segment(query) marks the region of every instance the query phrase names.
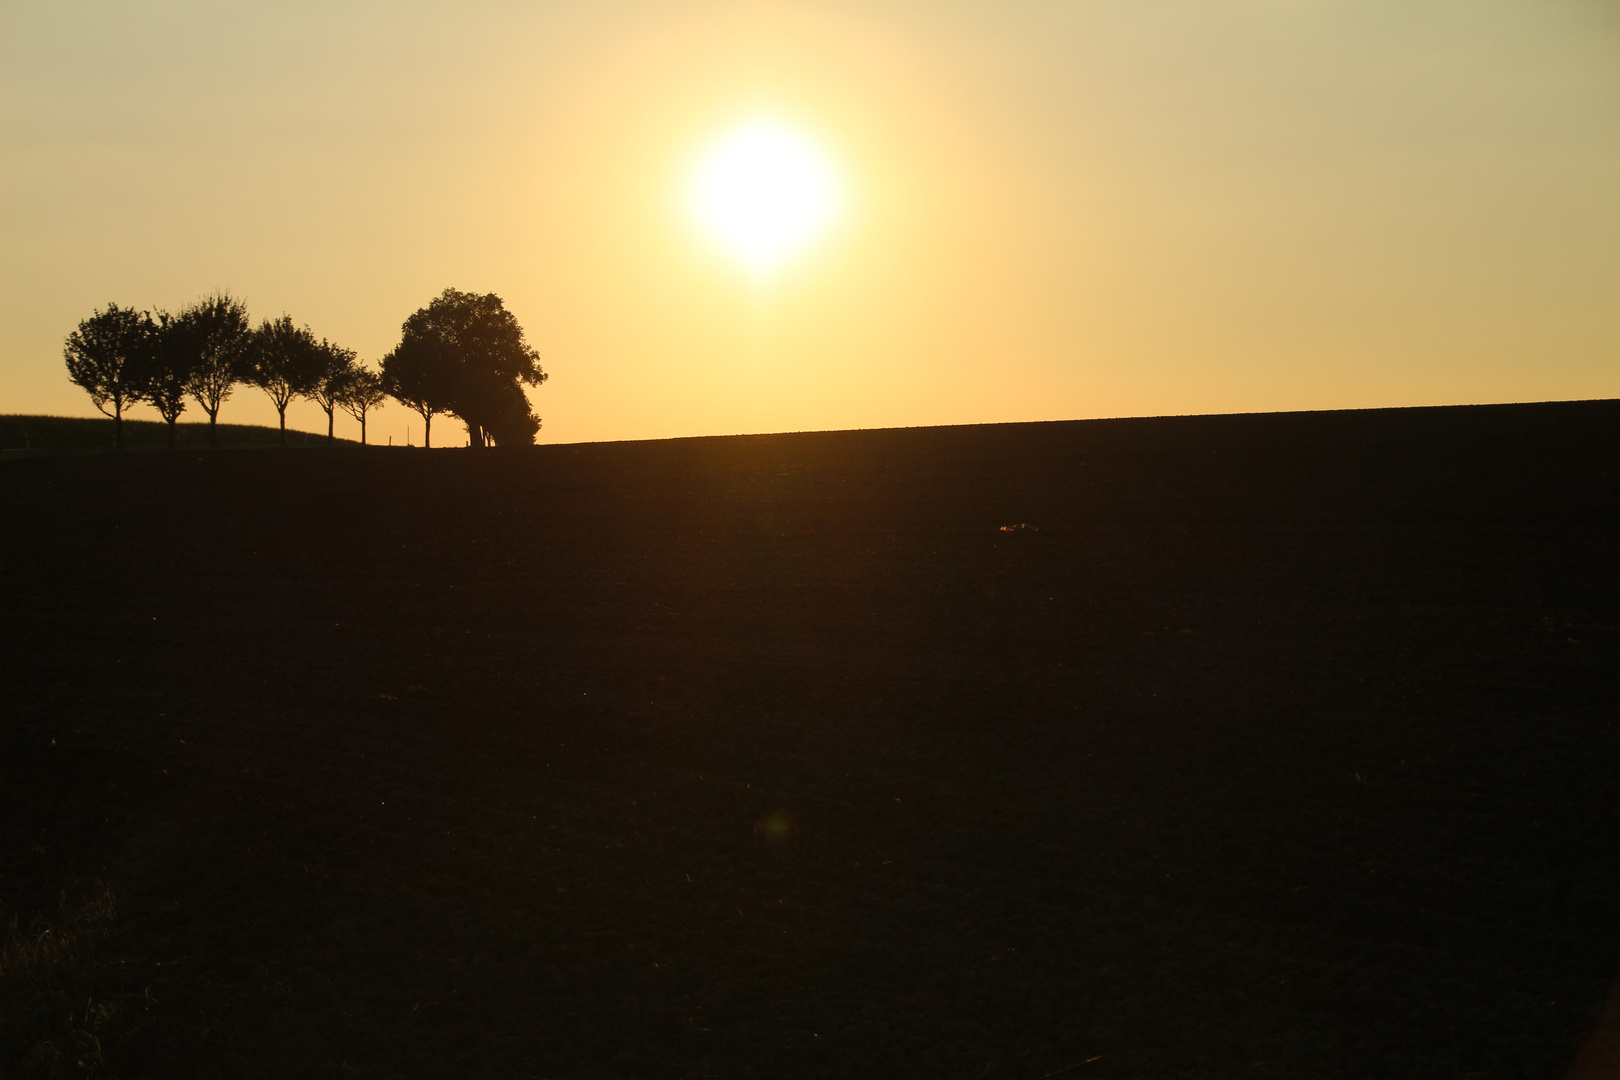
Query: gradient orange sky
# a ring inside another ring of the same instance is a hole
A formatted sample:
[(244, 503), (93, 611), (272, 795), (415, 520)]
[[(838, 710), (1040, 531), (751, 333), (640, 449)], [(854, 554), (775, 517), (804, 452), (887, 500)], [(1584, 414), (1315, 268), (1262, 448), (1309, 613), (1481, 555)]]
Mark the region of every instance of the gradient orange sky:
[[(177, 309), (215, 287), (242, 295), (256, 319), (285, 312), (374, 362), (397, 341), (401, 320), (447, 286), (502, 295), (553, 377), (533, 394), (545, 441), (1153, 414), (1620, 397), (1620, 5), (1610, 0), (1070, 0), (790, 2), (235, 3), (0, 2), (0, 412), (93, 413), (62, 371), (62, 338), (103, 303)], [(697, 232), (685, 202), (687, 177), (708, 143), (759, 116), (791, 125), (822, 148), (841, 178), (847, 201), (835, 227), (764, 286)], [(263, 393), (239, 387), (222, 421), (275, 422)], [(412, 413), (390, 404), (371, 433), (401, 441)], [(325, 427), (307, 402), (289, 414), (298, 427)]]

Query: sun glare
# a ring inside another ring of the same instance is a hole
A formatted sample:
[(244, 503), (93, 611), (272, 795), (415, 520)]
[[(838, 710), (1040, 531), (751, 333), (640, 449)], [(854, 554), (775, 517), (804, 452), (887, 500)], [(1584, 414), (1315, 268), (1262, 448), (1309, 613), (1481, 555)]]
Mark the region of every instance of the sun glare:
[(746, 125), (725, 136), (704, 155), (692, 177), (691, 204), (698, 222), (709, 237), (756, 273), (767, 273), (812, 242), (831, 222), (837, 210), (838, 195), (836, 179), (826, 159), (811, 142), (793, 130), (776, 123), (760, 121)]

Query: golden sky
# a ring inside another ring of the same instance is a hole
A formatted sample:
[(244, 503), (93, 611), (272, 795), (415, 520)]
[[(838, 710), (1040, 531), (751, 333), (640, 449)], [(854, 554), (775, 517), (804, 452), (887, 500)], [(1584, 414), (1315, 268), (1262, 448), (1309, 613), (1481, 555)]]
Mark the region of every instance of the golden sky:
[[(177, 309), (216, 287), (244, 296), (256, 320), (284, 312), (375, 362), (397, 339), (402, 319), (446, 287), (501, 294), (553, 377), (532, 395), (547, 441), (1017, 420), (1620, 396), (1620, 3), (1610, 0), (892, 0), (845, 2), (181, 2), (4, 1), (0, 18), (0, 412), (92, 413), (62, 369), (61, 339), (103, 303)], [(702, 235), (688, 207), (687, 181), (707, 147), (739, 125), (765, 118), (819, 146), (838, 179), (843, 202), (830, 230), (763, 280)], [(263, 393), (239, 387), (222, 421), (275, 422)], [(412, 415), (392, 404), (371, 432), (401, 441)], [(325, 425), (315, 406), (298, 405), (289, 418), (306, 429)]]

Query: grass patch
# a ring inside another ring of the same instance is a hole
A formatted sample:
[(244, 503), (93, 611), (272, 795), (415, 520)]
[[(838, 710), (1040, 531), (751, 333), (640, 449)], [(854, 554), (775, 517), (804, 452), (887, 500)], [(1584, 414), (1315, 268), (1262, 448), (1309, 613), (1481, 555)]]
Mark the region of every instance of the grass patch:
[(0, 1078), (90, 1077), (104, 1075), (106, 1042), (123, 1026), (122, 995), (98, 995), (97, 947), (106, 941), (118, 914), (112, 891), (102, 884), (88, 899), (73, 905), (65, 896), (54, 918), (40, 916), (24, 921), (19, 914), (0, 911)]
[[(101, 417), (70, 417), (27, 415), (0, 415), (0, 451), (60, 452), (114, 450), (114, 420)], [(220, 447), (275, 446), (280, 444), (281, 430), (267, 426), (220, 423), (217, 427), (217, 442)], [(165, 449), (168, 443), (167, 426), (157, 421), (128, 419), (123, 422), (126, 449)], [(208, 424), (204, 422), (181, 422), (176, 425), (176, 448), (203, 449), (209, 446)], [(288, 429), (286, 434), (289, 447), (314, 447), (327, 445), (326, 435)], [(353, 440), (338, 438), (337, 444), (355, 445)]]

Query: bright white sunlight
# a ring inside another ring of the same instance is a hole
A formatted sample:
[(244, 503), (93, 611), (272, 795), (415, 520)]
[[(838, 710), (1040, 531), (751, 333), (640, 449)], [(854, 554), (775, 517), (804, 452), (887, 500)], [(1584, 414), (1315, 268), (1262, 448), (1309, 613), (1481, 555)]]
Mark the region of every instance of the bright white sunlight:
[(710, 238), (756, 273), (767, 273), (814, 241), (834, 219), (838, 203), (838, 185), (832, 168), (817, 147), (798, 132), (775, 122), (757, 121), (732, 131), (708, 149), (692, 176), (691, 207), (701, 227)]

